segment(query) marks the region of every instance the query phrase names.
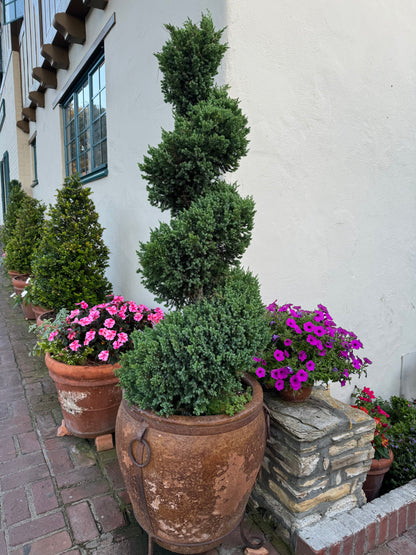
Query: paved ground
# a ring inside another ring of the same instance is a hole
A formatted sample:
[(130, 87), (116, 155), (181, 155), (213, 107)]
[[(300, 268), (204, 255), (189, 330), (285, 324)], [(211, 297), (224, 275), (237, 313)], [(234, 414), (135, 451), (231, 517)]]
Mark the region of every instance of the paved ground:
[[(12, 290), (9, 278), (0, 267), (0, 490), (1, 510), (0, 533), (0, 554), (27, 555), (90, 554), (147, 555), (147, 536), (135, 521), (119, 468), (115, 450), (97, 453), (93, 441), (72, 437), (57, 437), (56, 432), (62, 418), (54, 384), (50, 378), (43, 360), (28, 355), (34, 343), (34, 336), (28, 332), (29, 323), (24, 320), (20, 307), (13, 309), (10, 294)], [(238, 534), (232, 534), (218, 551), (210, 551), (221, 555), (237, 555), (243, 552)], [(154, 555), (163, 555), (171, 553), (156, 546)], [(269, 555), (278, 555), (277, 551), (269, 546)]]

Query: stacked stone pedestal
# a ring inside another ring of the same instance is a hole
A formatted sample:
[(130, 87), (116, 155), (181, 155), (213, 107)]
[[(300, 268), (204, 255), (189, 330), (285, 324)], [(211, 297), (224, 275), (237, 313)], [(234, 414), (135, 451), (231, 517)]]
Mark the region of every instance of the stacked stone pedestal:
[(371, 443), (374, 434), (375, 424), (373, 419), (363, 412), (334, 399), (325, 389), (314, 389), (310, 398), (301, 404), (283, 402), (273, 393), (265, 393), (265, 402), (270, 412), (270, 435), (262, 468), (252, 497), (256, 503), (270, 513), (284, 541), (294, 548), (298, 530), (318, 522), (325, 516), (330, 516), (362, 505), (367, 502), (362, 487), (374, 453)]

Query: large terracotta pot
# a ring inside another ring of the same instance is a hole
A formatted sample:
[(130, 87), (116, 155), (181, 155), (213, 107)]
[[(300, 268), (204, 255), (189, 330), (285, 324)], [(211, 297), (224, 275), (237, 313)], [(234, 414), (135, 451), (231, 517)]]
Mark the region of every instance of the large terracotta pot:
[(21, 272), (16, 271), (12, 270), (8, 270), (7, 272), (11, 279), (16, 276), (21, 275)]
[(66, 428), (73, 435), (84, 438), (94, 438), (114, 431), (117, 413), (122, 395), (121, 389), (118, 385), (118, 379), (114, 374), (114, 369), (119, 365), (107, 365), (77, 366), (69, 365), (56, 361), (47, 353), (45, 359), (49, 374), (55, 383), (64, 418)]
[(162, 417), (127, 404), (123, 399), (118, 414), (116, 426), (116, 444), (119, 462), (136, 518), (149, 535), (149, 552), (153, 539), (163, 547), (176, 553), (187, 554), (203, 553), (219, 545), (225, 536), (237, 526), (243, 517), (247, 501), (254, 484), (263, 459), (266, 437), (262, 388), (254, 378), (247, 376), (247, 382), (253, 387), (253, 399), (241, 412), (231, 417), (226, 415), (195, 417), (183, 416)]
[(379, 496), (379, 495), (383, 480), (385, 475), (388, 471), (393, 461), (393, 452), (389, 448), (389, 453), (390, 457), (388, 459), (384, 458), (380, 459), (373, 459), (371, 465), (370, 470), (368, 471), (366, 479), (363, 484), (363, 489), (366, 496), (368, 503)]
[[(13, 287), (16, 294), (21, 297), (22, 293), (24, 289), (27, 285), (27, 280), (30, 276), (27, 274), (20, 274), (13, 277), (12, 280)], [(33, 310), (33, 305), (30, 303), (26, 304), (22, 301), (21, 305), (25, 318), (32, 320), (37, 319)]]

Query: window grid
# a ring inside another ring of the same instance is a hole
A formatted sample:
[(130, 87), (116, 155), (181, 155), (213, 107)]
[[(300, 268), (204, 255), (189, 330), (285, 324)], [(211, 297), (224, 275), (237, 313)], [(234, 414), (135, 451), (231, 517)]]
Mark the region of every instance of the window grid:
[(3, 21), (5, 25), (23, 17), (24, 13), (24, 0), (3, 0)]
[(64, 134), (66, 169), (66, 174), (70, 175), (77, 171), (82, 179), (101, 172), (107, 168), (106, 108), (105, 85), (105, 64), (103, 56), (93, 67), (63, 106), (64, 114)]

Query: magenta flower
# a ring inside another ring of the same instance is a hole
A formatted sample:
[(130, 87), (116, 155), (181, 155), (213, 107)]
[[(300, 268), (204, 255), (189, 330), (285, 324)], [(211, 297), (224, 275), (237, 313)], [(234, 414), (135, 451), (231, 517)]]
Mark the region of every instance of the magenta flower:
[(286, 324), (288, 327), (295, 328), (297, 325), (294, 319), (292, 318), (288, 318), (286, 322)]
[(318, 355), (322, 357), (326, 355), (326, 350), (322, 349), (324, 350), (319, 351), (318, 354)]
[(279, 370), (281, 369), (272, 369), (270, 373), (271, 377), (274, 379), (278, 379), (279, 377)]
[(303, 326), (304, 330), (309, 333), (315, 331), (315, 327), (313, 323), (309, 322), (305, 322)]
[(274, 356), (277, 361), (280, 362), (284, 361), (285, 357), (283, 352), (281, 350), (277, 349), (276, 349), (274, 353)]
[(80, 306), (82, 310), (83, 309), (87, 309), (88, 308), (88, 304), (84, 301), (79, 302), (81, 303), (75, 303), (75, 304)]
[(290, 385), (293, 390), (296, 391), (300, 389), (301, 389), (302, 383), (299, 378), (297, 374), (290, 376)]
[(372, 364), (372, 361), (369, 359), (365, 357), (364, 358), (364, 363), (367, 364)]
[(311, 360), (306, 363), (306, 367), (307, 371), (314, 371), (315, 367), (315, 363)]
[(115, 320), (111, 318), (109, 318), (104, 321), (104, 326), (107, 328), (112, 328), (115, 324)]
[(137, 304), (132, 301), (128, 303), (128, 307), (130, 312), (134, 312), (134, 313), (138, 311), (139, 309)]
[(325, 328), (322, 326), (315, 326), (314, 334), (318, 336), (319, 337), (323, 337), (321, 336), (325, 335)]
[(283, 390), (284, 388), (284, 381), (281, 379), (277, 379), (275, 383), (275, 388), (279, 391)]
[(81, 346), (80, 342), (77, 340), (76, 340), (69, 344), (69, 348), (73, 351), (76, 352)]
[(118, 309), (115, 305), (111, 305), (107, 307), (106, 310), (110, 315), (114, 315), (117, 314), (118, 310)]
[(324, 312), (320, 311), (316, 311), (316, 316), (314, 317), (314, 321), (319, 322), (323, 320), (324, 318)]
[(91, 308), (89, 315), (93, 321), (97, 320), (100, 316), (100, 311), (94, 308), (92, 310)]
[(307, 358), (307, 356), (305, 352), (304, 351), (300, 351), (298, 355), (299, 360), (302, 362), (304, 362)]
[(102, 350), (98, 355), (98, 359), (104, 362), (106, 362), (108, 360), (109, 356), (109, 351), (107, 350)]
[(363, 346), (362, 342), (356, 339), (355, 339), (351, 341), (351, 347), (354, 349), (358, 349), (363, 348)]
[(347, 369), (345, 369), (343, 373), (346, 378), (350, 377), (349, 376), (349, 373)]
[(124, 301), (124, 297), (120, 295), (119, 296), (115, 296), (113, 297), (113, 301), (117, 303), (123, 303)]
[(72, 310), (68, 317), (72, 320), (76, 316), (80, 313), (80, 310), (78, 309), (74, 309), (76, 310)]
[(69, 331), (68, 336), (68, 338), (71, 342), (76, 336), (76, 332), (72, 330), (67, 330)]
[(293, 328), (296, 333), (300, 335), (301, 333), (302, 335), (302, 331), (301, 328), (297, 325), (295, 326), (293, 327), (295, 328)]
[(92, 320), (91, 316), (87, 316), (89, 317), (84, 317), (80, 319), (78, 323), (82, 326), (86, 326), (92, 323), (93, 320)]
[(265, 376), (266, 372), (264, 368), (260, 367), (258, 367), (256, 371), (256, 373), (257, 377), (262, 378)]
[(274, 312), (277, 306), (276, 301), (272, 303), (266, 307), (266, 310), (270, 312)]
[(306, 382), (308, 379), (308, 375), (306, 371), (300, 368), (296, 375), (299, 379), (302, 382)]
[(127, 306), (124, 306), (119, 310), (118, 315), (122, 320), (125, 320), (127, 316)]
[(308, 343), (313, 346), (316, 345), (318, 340), (313, 336), (312, 335), (308, 335), (307, 340)]
[(136, 312), (133, 317), (134, 320), (138, 322), (142, 320), (143, 318), (143, 314), (139, 312)]
[(286, 347), (291, 346), (292, 342), (292, 340), (290, 339), (285, 339), (284, 342), (284, 344)]
[(105, 335), (107, 331), (107, 329), (105, 328), (100, 328), (98, 332), (98, 334), (105, 337)]
[(319, 340), (317, 340), (315, 344), (315, 345), (317, 348), (317, 349), (322, 351), (323, 350), (323, 346), (321, 341)]
[(287, 367), (282, 367), (278, 369), (278, 374), (277, 376), (278, 378), (283, 380), (286, 379), (289, 374), (289, 371)]

